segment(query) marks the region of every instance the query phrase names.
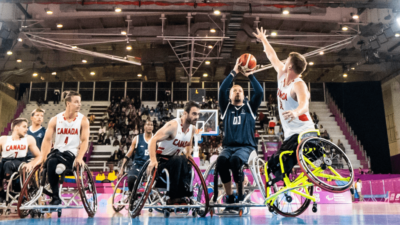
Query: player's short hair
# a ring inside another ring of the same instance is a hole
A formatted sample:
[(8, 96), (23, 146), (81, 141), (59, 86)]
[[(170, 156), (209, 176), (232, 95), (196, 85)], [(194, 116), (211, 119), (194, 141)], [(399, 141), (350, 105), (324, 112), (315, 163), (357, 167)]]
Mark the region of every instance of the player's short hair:
[(78, 97), (82, 96), (77, 92), (73, 91), (64, 91), (62, 95), (62, 96), (65, 101), (65, 105), (67, 105), (67, 102), (71, 102), (71, 98), (75, 96), (80, 96)]
[(230, 90), (230, 91), (233, 90), (234, 87), (239, 87), (243, 89), (241, 90), (244, 90), (242, 86), (236, 84), (232, 86)]
[(291, 62), (293, 71), (297, 74), (301, 74), (302, 73), (306, 70), (307, 62), (304, 56), (303, 56), (299, 53), (295, 52), (291, 52), (290, 54), (289, 52), (290, 62)]
[(33, 110), (31, 114), (31, 116), (35, 116), (33, 115), (37, 112), (45, 113), (45, 110), (40, 108), (37, 108)]
[(152, 120), (148, 118), (148, 119), (145, 120), (145, 125), (147, 122), (151, 122), (154, 126), (154, 124)]
[(188, 113), (189, 114), (192, 107), (196, 107), (196, 108), (200, 109), (200, 105), (193, 101), (188, 101), (190, 102), (187, 102), (184, 108), (184, 111)]
[(14, 120), (13, 121), (11, 125), (11, 129), (13, 132), (14, 127), (24, 122), (28, 123), (28, 120), (25, 118), (17, 118)]

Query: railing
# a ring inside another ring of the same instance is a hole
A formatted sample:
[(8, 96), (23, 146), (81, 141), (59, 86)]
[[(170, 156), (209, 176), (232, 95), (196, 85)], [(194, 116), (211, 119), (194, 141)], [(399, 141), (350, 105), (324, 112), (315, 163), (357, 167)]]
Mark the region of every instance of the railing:
[(357, 138), (357, 135), (355, 135), (353, 130), (352, 130), (343, 114), (338, 107), (328, 91), (326, 89), (326, 102), (331, 112), (335, 117), (335, 119), (338, 123), (339, 126), (349, 143), (353, 150), (354, 148), (354, 152), (357, 156), (357, 159), (360, 160), (362, 166), (364, 167), (371, 168), (370, 158), (371, 157), (367, 156), (367, 153), (361, 143)]

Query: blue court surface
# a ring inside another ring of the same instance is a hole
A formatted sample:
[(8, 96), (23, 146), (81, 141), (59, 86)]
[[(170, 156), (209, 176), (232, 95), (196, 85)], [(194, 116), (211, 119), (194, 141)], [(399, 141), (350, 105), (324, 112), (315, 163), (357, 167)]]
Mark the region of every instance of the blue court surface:
[(37, 218), (33, 219), (29, 218), (24, 219), (20, 219), (14, 214), (7, 216), (2, 215), (0, 224), (15, 225), (26, 225), (30, 224), (41, 225), (57, 224), (90, 225), (110, 224), (115, 225), (145, 224), (154, 225), (162, 224), (181, 225), (207, 225), (211, 224), (220, 225), (232, 225), (239, 224), (243, 225), (254, 224), (353, 224), (357, 225), (370, 224), (400, 224), (400, 204), (395, 204), (368, 202), (366, 203), (344, 204), (318, 205), (318, 213), (313, 213), (310, 208), (304, 213), (298, 217), (294, 218), (283, 217), (279, 215), (273, 215), (265, 208), (252, 209), (250, 215), (241, 217), (233, 216), (215, 216), (211, 217), (208, 215), (204, 218), (194, 218), (190, 216), (176, 216), (172, 214), (170, 218), (164, 218), (162, 214), (156, 213), (150, 213), (146, 210), (142, 210), (142, 215), (138, 218), (134, 219), (130, 219), (126, 211), (122, 211), (122, 213), (115, 213), (107, 206), (107, 210), (99, 210), (94, 218), (87, 218), (85, 211), (79, 210), (64, 210), (62, 218), (57, 218), (57, 214), (53, 213), (51, 218)]

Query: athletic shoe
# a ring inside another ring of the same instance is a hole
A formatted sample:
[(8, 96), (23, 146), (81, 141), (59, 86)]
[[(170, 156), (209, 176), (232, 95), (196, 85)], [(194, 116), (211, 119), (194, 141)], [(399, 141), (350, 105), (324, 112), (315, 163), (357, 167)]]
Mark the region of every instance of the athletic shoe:
[[(225, 200), (225, 202), (223, 203), (227, 204), (231, 204), (235, 203), (235, 199), (236, 199), (234, 195), (226, 195)], [(233, 209), (238, 207), (225, 207), (224, 211), (222, 212), (225, 213), (230, 213), (231, 210), (235, 210)]]
[(51, 205), (61, 205), (62, 203), (63, 202), (59, 199), (53, 199), (48, 203)]

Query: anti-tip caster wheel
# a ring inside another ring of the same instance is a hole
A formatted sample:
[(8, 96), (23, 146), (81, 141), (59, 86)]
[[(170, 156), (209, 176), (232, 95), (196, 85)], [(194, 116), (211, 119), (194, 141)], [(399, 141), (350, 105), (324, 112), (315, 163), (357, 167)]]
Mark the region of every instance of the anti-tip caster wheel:
[(167, 210), (164, 210), (164, 218), (169, 218), (170, 214), (171, 213)]
[(149, 209), (149, 212), (152, 213), (153, 211), (153, 209)]
[(10, 210), (6, 210), (5, 215), (7, 216), (11, 214), (11, 211)]
[(316, 206), (313, 206), (312, 208), (312, 212), (316, 213), (318, 211)]
[(196, 210), (195, 209), (192, 213), (192, 217), (195, 218), (198, 216), (198, 211)]
[(62, 214), (62, 211), (61, 210), (57, 212), (58, 216), (58, 218), (60, 218)]
[(268, 206), (270, 207), (268, 208), (271, 213), (275, 212), (274, 211), (274, 208), (272, 206)]
[(243, 209), (239, 209), (239, 216), (242, 217), (243, 213)]

